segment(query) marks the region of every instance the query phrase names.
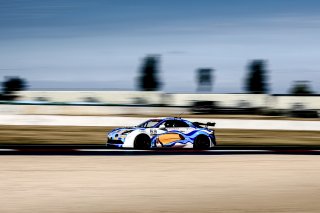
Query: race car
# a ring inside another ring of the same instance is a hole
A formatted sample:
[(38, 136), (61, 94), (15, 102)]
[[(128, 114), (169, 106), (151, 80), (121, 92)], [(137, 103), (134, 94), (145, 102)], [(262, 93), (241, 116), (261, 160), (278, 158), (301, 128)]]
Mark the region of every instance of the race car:
[(206, 149), (210, 149), (216, 145), (216, 138), (213, 130), (208, 128), (210, 126), (214, 126), (216, 123), (208, 123), (192, 122), (181, 118), (173, 117), (167, 117), (169, 118), (150, 119), (137, 126), (131, 127), (118, 128), (113, 130), (107, 134), (107, 147), (112, 148), (127, 148), (142, 149), (165, 148), (183, 148)]

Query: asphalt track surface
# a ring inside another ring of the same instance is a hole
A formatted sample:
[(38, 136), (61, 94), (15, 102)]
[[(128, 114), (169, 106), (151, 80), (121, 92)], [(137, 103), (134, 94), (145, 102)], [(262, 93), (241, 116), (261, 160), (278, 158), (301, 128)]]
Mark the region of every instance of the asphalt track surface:
[(320, 147), (284, 146), (216, 146), (213, 150), (171, 149), (149, 150), (117, 149), (108, 149), (103, 145), (0, 145), (0, 213), (32, 213), (37, 212), (58, 213), (84, 213), (119, 212), (142, 213), (157, 212), (189, 213), (194, 212), (261, 213), (279, 212), (284, 213), (320, 213), (320, 180)]
[(120, 155), (113, 154), (93, 155), (0, 155), (0, 213), (35, 213), (39, 212), (54, 213), (117, 213), (121, 212), (138, 213), (162, 212), (185, 213), (193, 212), (262, 213), (278, 212), (285, 213), (320, 213), (320, 183), (320, 164), (318, 155), (303, 155), (253, 154), (237, 155), (233, 154), (215, 155), (202, 155), (199, 151), (197, 155)]
[(250, 146), (217, 146), (210, 150), (177, 149), (159, 149), (145, 150), (123, 149), (113, 149), (107, 148), (103, 145), (82, 145), (32, 145), (0, 145), (0, 155), (104, 155), (117, 156), (126, 155), (130, 156), (147, 155), (225, 155), (258, 154), (279, 154), (302, 155), (320, 155), (320, 146)]

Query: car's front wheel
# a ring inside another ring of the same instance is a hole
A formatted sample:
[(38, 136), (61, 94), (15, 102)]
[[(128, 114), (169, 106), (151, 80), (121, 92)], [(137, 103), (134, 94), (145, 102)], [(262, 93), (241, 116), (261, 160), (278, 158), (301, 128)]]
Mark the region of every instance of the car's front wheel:
[(144, 149), (142, 150), (150, 149), (151, 147), (151, 141), (148, 135), (144, 134), (140, 134), (142, 135), (139, 135), (135, 138), (134, 143), (134, 148), (137, 149)]
[(208, 137), (204, 135), (200, 135), (197, 137), (196, 138), (194, 142), (193, 148), (196, 149), (210, 149), (210, 141), (209, 137)]

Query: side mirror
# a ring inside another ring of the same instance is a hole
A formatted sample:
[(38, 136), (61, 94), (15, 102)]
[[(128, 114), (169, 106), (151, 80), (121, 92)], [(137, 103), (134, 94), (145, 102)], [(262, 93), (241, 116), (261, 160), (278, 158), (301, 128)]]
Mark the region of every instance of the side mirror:
[(160, 130), (166, 130), (166, 128), (164, 124), (161, 124), (159, 127)]

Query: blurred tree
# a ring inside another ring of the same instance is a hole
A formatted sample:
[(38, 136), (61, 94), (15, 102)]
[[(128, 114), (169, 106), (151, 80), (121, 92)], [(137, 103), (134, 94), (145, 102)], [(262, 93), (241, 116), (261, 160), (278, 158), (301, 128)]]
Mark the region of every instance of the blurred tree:
[(198, 86), (197, 87), (197, 91), (204, 92), (208, 92), (212, 91), (212, 81), (213, 83), (212, 75), (213, 69), (209, 68), (201, 68), (197, 70), (197, 82)]
[(247, 92), (255, 94), (265, 94), (268, 92), (267, 83), (267, 78), (265, 66), (265, 61), (263, 60), (254, 60), (249, 64), (248, 68), (249, 72), (245, 83), (245, 88)]
[(141, 90), (146, 91), (156, 91), (160, 89), (161, 84), (158, 78), (157, 72), (158, 74), (159, 70), (158, 66), (159, 62), (159, 56), (148, 56), (143, 59), (143, 63), (141, 69), (140, 68), (141, 75), (138, 80), (138, 86)]
[(303, 96), (304, 95), (308, 95), (313, 94), (313, 92), (311, 88), (310, 83), (309, 81), (295, 81), (292, 86), (292, 87), (289, 92), (291, 94), (295, 95), (299, 95)]
[(16, 98), (16, 97), (14, 94), (14, 92), (21, 91), (25, 89), (26, 89), (27, 85), (25, 80), (21, 78), (17, 77), (6, 77), (5, 81), (2, 83), (2, 87), (3, 93), (1, 99), (8, 100), (12, 100)]

